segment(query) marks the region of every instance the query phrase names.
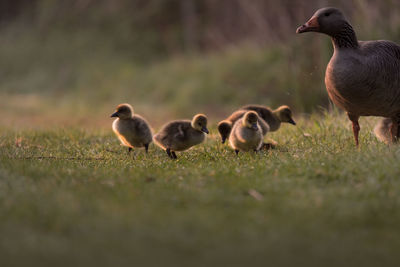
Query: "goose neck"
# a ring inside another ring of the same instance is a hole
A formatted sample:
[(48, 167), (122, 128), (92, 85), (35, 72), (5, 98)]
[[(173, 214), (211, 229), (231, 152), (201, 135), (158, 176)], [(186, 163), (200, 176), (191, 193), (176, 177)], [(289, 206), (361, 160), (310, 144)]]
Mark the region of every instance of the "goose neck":
[(347, 48), (353, 48), (355, 49), (359, 47), (358, 41), (355, 33), (352, 27), (349, 23), (346, 22), (342, 28), (343, 29), (339, 32), (331, 35), (332, 40), (334, 48), (336, 49)]

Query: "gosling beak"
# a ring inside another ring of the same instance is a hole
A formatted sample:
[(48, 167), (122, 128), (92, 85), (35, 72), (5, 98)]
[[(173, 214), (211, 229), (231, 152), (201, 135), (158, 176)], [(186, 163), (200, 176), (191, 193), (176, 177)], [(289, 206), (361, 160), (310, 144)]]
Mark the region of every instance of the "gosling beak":
[(222, 137), (222, 144), (224, 144), (226, 140), (226, 137)]
[(201, 131), (207, 134), (209, 134), (209, 130), (205, 127), (202, 127)]
[(289, 123), (293, 125), (296, 125), (296, 123), (291, 117), (288, 122)]
[(303, 25), (297, 28), (296, 33), (298, 34), (306, 32), (312, 32), (319, 31), (319, 27), (318, 18), (314, 16), (310, 19), (310, 20)]
[(257, 123), (252, 124), (252, 127), (250, 127), (254, 130), (258, 130), (258, 126)]
[(110, 118), (111, 116), (111, 118), (114, 117), (118, 117), (118, 113), (116, 111), (115, 113), (111, 114)]

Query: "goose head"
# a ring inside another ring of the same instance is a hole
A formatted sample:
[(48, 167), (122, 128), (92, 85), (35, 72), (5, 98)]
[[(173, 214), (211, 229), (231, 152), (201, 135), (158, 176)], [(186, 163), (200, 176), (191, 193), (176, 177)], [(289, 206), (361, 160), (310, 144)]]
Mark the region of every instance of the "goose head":
[(324, 33), (328, 35), (333, 36), (339, 34), (348, 23), (344, 15), (339, 9), (331, 7), (325, 7), (327, 8), (322, 8), (316, 11), (314, 15), (303, 25), (297, 28), (296, 33), (313, 32), (317, 32)]

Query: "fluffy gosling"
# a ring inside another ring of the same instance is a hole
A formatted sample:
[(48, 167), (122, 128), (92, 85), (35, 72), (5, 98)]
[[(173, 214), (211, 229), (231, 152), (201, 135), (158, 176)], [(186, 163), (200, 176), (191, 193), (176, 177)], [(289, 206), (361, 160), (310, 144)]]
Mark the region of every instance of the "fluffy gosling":
[(140, 147), (144, 147), (147, 154), (149, 145), (152, 141), (152, 133), (150, 127), (148, 123), (145, 119), (138, 115), (133, 113), (133, 109), (131, 105), (127, 104), (121, 104), (117, 106), (117, 107), (115, 112), (110, 117), (116, 117), (112, 125), (112, 129), (119, 139), (122, 145), (128, 147), (128, 153), (131, 152), (133, 148)]
[(288, 123), (294, 125), (296, 125), (296, 123), (293, 119), (292, 114), (292, 112), (289, 106), (285, 105), (281, 106), (274, 110), (272, 110), (269, 108), (265, 106), (259, 105), (247, 105), (242, 107), (242, 109), (247, 110), (251, 110), (256, 111), (261, 118), (266, 122), (267, 122), (270, 127), (270, 132), (277, 131), (280, 127), (282, 122), (283, 123)]
[[(255, 111), (247, 111), (242, 118), (236, 121), (232, 129), (229, 139), (230, 146), (234, 149), (237, 155), (241, 151), (248, 151), (252, 150), (257, 152), (261, 147), (263, 143), (263, 135), (262, 128), (260, 124), (265, 123), (258, 115)], [(268, 124), (263, 126), (268, 128)]]
[(206, 136), (209, 132), (207, 128), (207, 117), (202, 114), (196, 114), (192, 120), (178, 120), (170, 122), (163, 126), (159, 132), (154, 136), (154, 140), (155, 144), (164, 149), (170, 158), (175, 159), (177, 158), (175, 151), (184, 151), (190, 148), (203, 142)]
[(221, 137), (222, 143), (223, 145), (225, 142), (227, 138), (228, 140), (233, 124), (232, 126), (232, 121), (228, 120), (224, 120), (220, 122), (219, 122), (217, 127)]
[[(234, 123), (244, 115), (248, 110), (252, 110), (258, 113), (259, 117), (265, 121), (268, 125), (271, 132), (276, 131), (279, 129), (282, 122), (288, 123), (296, 125), (296, 123), (292, 117), (292, 112), (289, 106), (284, 105), (274, 110), (262, 105), (247, 105), (242, 107), (238, 110), (233, 113), (226, 119), (222, 121), (218, 124), (218, 130), (220, 134), (223, 143), (225, 143), (225, 140), (228, 139)], [(263, 130), (264, 136), (266, 133), (265, 128)]]
[[(231, 114), (228, 118), (218, 123), (218, 130), (220, 134), (222, 142), (223, 145), (227, 139), (228, 139), (233, 126), (237, 120), (238, 120), (244, 116), (244, 114), (249, 110), (240, 109)], [(259, 125), (262, 127), (263, 136), (264, 135), (269, 131), (269, 127), (265, 121)], [(263, 120), (261, 117), (259, 121)]]

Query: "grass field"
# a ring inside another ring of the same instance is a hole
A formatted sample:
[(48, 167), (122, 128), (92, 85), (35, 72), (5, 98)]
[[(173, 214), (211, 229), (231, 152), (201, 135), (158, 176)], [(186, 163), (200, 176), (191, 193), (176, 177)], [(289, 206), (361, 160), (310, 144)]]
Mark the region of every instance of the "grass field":
[(280, 143), (276, 150), (255, 154), (242, 154), (237, 158), (231, 149), (219, 143), (214, 124), (211, 135), (204, 144), (178, 156), (178, 161), (171, 161), (164, 152), (152, 145), (148, 156), (139, 150), (129, 157), (109, 129), (99, 130), (82, 130), (69, 128), (21, 130), (2, 129), (0, 143), (0, 266), (229, 266), (343, 266), (397, 266), (399, 260), (400, 234), (400, 147), (380, 144), (372, 134), (373, 119), (361, 119), (362, 132), (360, 149), (355, 148), (349, 123), (342, 114), (298, 118), (298, 127), (286, 125), (279, 131), (268, 136)]
[[(398, 266), (400, 261), (400, 145), (388, 146), (378, 142), (372, 132), (376, 118), (361, 118), (361, 147), (355, 148), (349, 119), (330, 106), (324, 83), (325, 68), (333, 52), (330, 39), (322, 35), (297, 36), (294, 31), (320, 7), (329, 4), (343, 9), (354, 27), (360, 40), (387, 39), (400, 43), (400, 5), (394, 0), (312, 1), (202, 1), (198, 16), (198, 48), (187, 46), (184, 36), (185, 22), (176, 0), (52, 1), (46, 0), (24, 1), (7, 0), (0, 4), (0, 112), (0, 267), (18, 266), (187, 266), (191, 267), (216, 266)], [(192, 117), (195, 113), (204, 113), (209, 117), (211, 134), (205, 143), (178, 155), (179, 159), (174, 161), (152, 144), (148, 156), (140, 150), (129, 156), (112, 132), (110, 115), (118, 103), (129, 103), (157, 129), (167, 120)], [(268, 136), (279, 144), (275, 150), (236, 155), (228, 146), (220, 144), (216, 129), (216, 123), (238, 107), (253, 103), (275, 107), (286, 104), (292, 107), (298, 126), (284, 125), (281, 130)], [(7, 11), (7, 7), (21, 8), (21, 14)]]

